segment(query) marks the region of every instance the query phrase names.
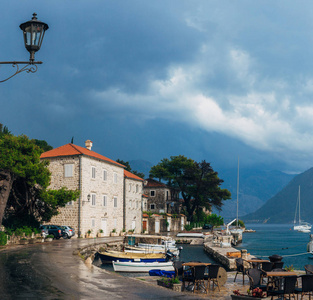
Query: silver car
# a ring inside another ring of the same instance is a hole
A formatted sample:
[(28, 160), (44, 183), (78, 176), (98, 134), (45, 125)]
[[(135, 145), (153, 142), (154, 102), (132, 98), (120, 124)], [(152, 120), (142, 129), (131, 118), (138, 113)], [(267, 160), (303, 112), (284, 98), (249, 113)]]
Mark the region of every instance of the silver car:
[(64, 239), (69, 239), (75, 235), (75, 232), (73, 228), (69, 226), (60, 226), (65, 232), (63, 236)]

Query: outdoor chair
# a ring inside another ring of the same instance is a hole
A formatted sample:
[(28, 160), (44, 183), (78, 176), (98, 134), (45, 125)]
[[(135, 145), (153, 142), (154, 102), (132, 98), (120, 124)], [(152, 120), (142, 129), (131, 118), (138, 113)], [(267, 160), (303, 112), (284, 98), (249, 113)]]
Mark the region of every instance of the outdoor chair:
[(274, 262), (273, 265), (273, 269), (283, 269), (284, 262), (280, 261), (281, 262)]
[(206, 266), (195, 266), (193, 270), (194, 270), (193, 275), (193, 280), (194, 278), (193, 284), (194, 282), (194, 287), (193, 292), (198, 291), (198, 292), (203, 288), (207, 294), (207, 288), (205, 284), (205, 274)]
[(235, 260), (236, 266), (236, 274), (234, 279), (234, 283), (236, 280), (237, 274), (242, 274), (243, 276), (243, 285), (244, 283), (244, 279), (245, 271), (244, 262), (242, 258), (238, 258)]
[[(182, 278), (182, 291), (187, 290), (191, 290), (189, 289), (193, 288), (194, 280), (194, 267), (188, 267), (185, 269), (183, 269)], [(186, 285), (187, 283), (187, 287)]]
[(249, 268), (251, 269), (247, 269), (246, 274), (248, 276), (250, 285), (250, 289), (251, 291), (256, 288), (259, 288), (263, 290), (261, 291), (266, 291), (267, 287), (267, 285), (263, 285), (261, 284), (262, 276), (262, 271), (258, 269), (254, 268)]
[(295, 291), (297, 295), (297, 299), (298, 299), (298, 295), (301, 294), (301, 299), (302, 299), (304, 295), (309, 295), (309, 299), (311, 299), (311, 295), (313, 295), (313, 274), (308, 274), (310, 275), (302, 275), (298, 276), (301, 278), (301, 284), (302, 282), (301, 288), (296, 288)]
[(212, 280), (212, 290), (214, 290), (214, 285), (217, 285), (219, 292), (220, 290), (218, 279), (218, 274), (220, 266), (215, 264), (212, 264), (207, 266), (208, 270), (208, 278), (207, 276), (208, 284), (208, 290), (210, 287), (210, 283)]
[(294, 299), (295, 297), (295, 292), (297, 280), (297, 276), (287, 276), (282, 278), (283, 280), (283, 287), (279, 289), (275, 290), (268, 290), (267, 292), (267, 296), (271, 296), (271, 298), (272, 300), (274, 296), (282, 297), (282, 299), (287, 299), (287, 295), (289, 300), (292, 294)]
[(263, 262), (262, 264), (261, 271), (262, 271), (261, 278), (262, 282), (263, 280), (266, 276), (266, 273), (272, 271), (273, 267), (273, 263), (271, 262)]
[(173, 263), (175, 271), (175, 277), (177, 277), (181, 280), (182, 280), (183, 270), (184, 272), (183, 267), (183, 262), (179, 261), (174, 261)]
[(306, 272), (307, 275), (312, 274), (313, 274), (313, 265), (309, 264), (307, 265), (305, 265), (304, 268)]

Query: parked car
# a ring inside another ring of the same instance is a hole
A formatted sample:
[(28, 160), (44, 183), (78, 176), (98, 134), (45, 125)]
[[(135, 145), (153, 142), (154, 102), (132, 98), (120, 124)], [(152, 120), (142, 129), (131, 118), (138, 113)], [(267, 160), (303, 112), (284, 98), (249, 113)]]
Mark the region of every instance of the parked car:
[(54, 237), (54, 238), (58, 239), (62, 237), (65, 233), (64, 228), (63, 230), (60, 226), (54, 225), (41, 225), (40, 228), (40, 230), (46, 229), (47, 230), (49, 235), (53, 235)]
[(75, 232), (73, 228), (69, 226), (60, 226), (65, 232), (63, 236), (64, 239), (69, 239), (75, 235)]
[(205, 229), (212, 229), (212, 225), (208, 224), (204, 224), (202, 228)]

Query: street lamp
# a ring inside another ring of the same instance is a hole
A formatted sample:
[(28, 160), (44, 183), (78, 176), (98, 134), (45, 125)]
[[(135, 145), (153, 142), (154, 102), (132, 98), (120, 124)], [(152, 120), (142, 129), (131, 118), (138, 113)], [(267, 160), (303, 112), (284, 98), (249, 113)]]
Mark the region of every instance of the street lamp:
[[(37, 71), (37, 64), (42, 64), (42, 61), (35, 62), (35, 52), (39, 51), (44, 37), (45, 31), (49, 28), (47, 24), (38, 20), (35, 12), (31, 20), (21, 24), (20, 27), (23, 32), (24, 41), (25, 47), (30, 53), (30, 57), (29, 61), (22, 61), (0, 62), (0, 64), (12, 64), (12, 66), (17, 68), (15, 73), (9, 77), (1, 81), (0, 83), (4, 82), (16, 75), (24, 71), (34, 73)], [(20, 69), (20, 65), (26, 65)]]

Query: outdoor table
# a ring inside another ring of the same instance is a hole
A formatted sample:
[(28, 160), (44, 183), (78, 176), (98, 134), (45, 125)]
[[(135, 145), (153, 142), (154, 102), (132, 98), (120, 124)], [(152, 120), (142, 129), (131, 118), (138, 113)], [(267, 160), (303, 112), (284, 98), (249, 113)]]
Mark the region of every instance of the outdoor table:
[[(182, 264), (183, 267), (188, 267), (188, 271), (187, 269), (186, 272), (192, 272), (191, 274), (193, 274), (193, 272), (192, 269), (197, 266), (207, 266), (211, 264), (212, 263), (195, 262), (187, 262)], [(194, 291), (195, 287), (193, 283), (191, 284), (190, 278), (188, 281), (189, 281), (189, 283), (186, 289), (192, 291), (190, 290)], [(200, 285), (199, 287), (200, 289), (202, 288), (206, 293), (207, 288), (204, 286)], [(184, 274), (186, 274), (184, 269), (183, 276), (184, 278)], [(187, 275), (188, 278), (191, 275)], [(185, 284), (183, 284), (183, 285), (185, 289)], [(184, 282), (184, 279), (183, 280)]]
[(211, 263), (195, 262), (188, 262), (184, 263), (181, 265), (189, 267), (202, 266), (207, 266), (211, 264)]
[(248, 262), (249, 264), (253, 266), (253, 263), (256, 263), (257, 265), (257, 267), (261, 264), (265, 262), (269, 262), (269, 260), (259, 259), (245, 259), (244, 261)]
[(269, 271), (271, 272), (266, 272), (266, 275), (268, 278), (267, 291), (270, 285), (273, 287), (274, 287), (274, 283), (277, 278), (281, 278), (289, 276), (297, 276), (297, 274), (296, 272), (278, 271)]

